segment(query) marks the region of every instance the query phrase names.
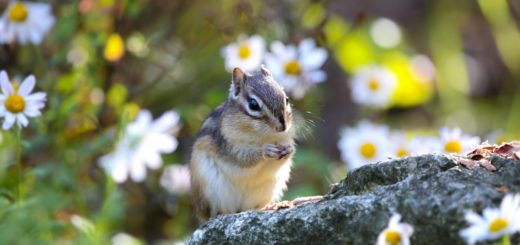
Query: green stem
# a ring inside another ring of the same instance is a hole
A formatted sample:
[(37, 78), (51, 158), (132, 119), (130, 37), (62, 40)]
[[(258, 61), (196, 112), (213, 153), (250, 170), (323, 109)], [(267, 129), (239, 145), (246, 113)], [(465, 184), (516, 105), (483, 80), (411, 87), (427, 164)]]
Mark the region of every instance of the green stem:
[(15, 125), (16, 137), (16, 156), (15, 160), (16, 160), (15, 164), (17, 165), (17, 200), (20, 204), (22, 200), (21, 196), (21, 183), (23, 178), (22, 171), (21, 157), (22, 153), (21, 131), (21, 129), (16, 126)]
[(502, 238), (502, 245), (511, 245), (510, 239), (508, 235), (503, 235)]

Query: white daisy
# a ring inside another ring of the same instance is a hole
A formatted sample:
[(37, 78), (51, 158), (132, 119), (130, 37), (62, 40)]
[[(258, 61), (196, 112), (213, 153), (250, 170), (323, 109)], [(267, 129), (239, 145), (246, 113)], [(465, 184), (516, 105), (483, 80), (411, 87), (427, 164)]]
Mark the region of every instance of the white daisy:
[(228, 45), (221, 50), (222, 55), (225, 60), (225, 66), (228, 71), (232, 71), (235, 67), (239, 67), (246, 72), (253, 72), (259, 69), (261, 64), (264, 57), (265, 49), (265, 43), (263, 38), (257, 35), (255, 35), (248, 38), (244, 36), (240, 36), (237, 42)]
[(315, 84), (323, 82), (327, 77), (325, 72), (319, 69), (326, 60), (328, 56), (327, 51), (323, 48), (316, 47), (315, 41), (309, 37), (300, 42), (298, 47), (291, 45), (285, 46), (282, 42), (276, 41), (271, 44), (271, 53), (267, 53), (265, 58), (266, 64), (273, 74), (275, 78), (285, 89), (292, 97), (298, 99), (302, 98), (308, 89)]
[(389, 146), (391, 149), (392, 156), (399, 158), (410, 156), (411, 151), (410, 146), (410, 142), (406, 136), (403, 132), (392, 132), (390, 136), (390, 142)]
[(471, 226), (460, 231), (460, 235), (470, 244), (474, 244), (479, 241), (489, 240), (493, 240), (506, 235), (510, 235), (520, 231), (520, 194), (516, 194), (512, 195), (506, 195), (502, 201), (499, 209), (495, 208), (485, 208), (483, 212), (483, 217), (471, 211), (466, 212), (465, 217), (466, 220)]
[(439, 130), (440, 137), (440, 141), (437, 147), (437, 152), (448, 153), (461, 154), (465, 154), (472, 150), (476, 146), (480, 143), (480, 138), (464, 134), (462, 132), (460, 128), (451, 129), (444, 127)]
[(19, 128), (22, 128), (27, 126), (29, 122), (27, 117), (36, 117), (42, 114), (40, 111), (45, 105), (46, 93), (42, 92), (39, 92), (32, 94), (31, 93), (35, 85), (35, 80), (34, 76), (30, 75), (22, 82), (20, 86), (11, 84), (7, 74), (5, 71), (0, 71), (0, 85), (2, 92), (0, 95), (0, 117), (6, 117), (1, 127), (5, 130), (10, 129), (16, 121)]
[(50, 29), (54, 23), (55, 19), (52, 13), (51, 5), (44, 3), (38, 3), (22, 1), (11, 1), (0, 20), (0, 43), (11, 43), (15, 41), (21, 44), (30, 43), (35, 44), (39, 44), (43, 41), (44, 36)]
[(389, 106), (392, 95), (396, 87), (397, 83), (396, 77), (391, 71), (384, 67), (380, 66), (370, 66), (362, 69), (357, 72), (350, 81), (351, 91), (353, 101), (359, 104), (379, 108), (383, 108)]
[(118, 183), (126, 181), (129, 174), (133, 181), (140, 182), (144, 180), (146, 176), (146, 167), (153, 169), (159, 168), (162, 164), (161, 153), (170, 153), (174, 151), (178, 144), (177, 139), (170, 134), (178, 129), (179, 117), (178, 113), (170, 110), (154, 121), (149, 111), (144, 110), (139, 112), (135, 120), (129, 124), (124, 134), (117, 144), (114, 151), (100, 158), (99, 163), (112, 177)]
[(380, 125), (376, 125), (366, 121), (362, 121), (354, 128), (347, 128), (342, 130), (340, 139), (338, 143), (339, 150), (340, 148), (342, 160), (347, 163), (351, 171), (352, 170), (358, 168), (366, 164), (383, 160), (392, 155), (389, 149), (389, 143), (388, 139), (390, 134), (388, 127)]
[(435, 137), (415, 136), (409, 141), (410, 156), (411, 155), (418, 155), (429, 154), (433, 153), (438, 152), (438, 145), (441, 144), (439, 139)]
[(189, 192), (190, 188), (190, 174), (189, 167), (186, 165), (173, 164), (165, 168), (161, 177), (160, 182), (161, 186), (169, 192), (173, 194), (185, 194)]
[(390, 219), (387, 228), (382, 231), (379, 235), (377, 241), (376, 245), (398, 245), (396, 244), (409, 245), (410, 243), (410, 237), (413, 233), (413, 227), (406, 223), (399, 223), (401, 216), (400, 214), (394, 214)]

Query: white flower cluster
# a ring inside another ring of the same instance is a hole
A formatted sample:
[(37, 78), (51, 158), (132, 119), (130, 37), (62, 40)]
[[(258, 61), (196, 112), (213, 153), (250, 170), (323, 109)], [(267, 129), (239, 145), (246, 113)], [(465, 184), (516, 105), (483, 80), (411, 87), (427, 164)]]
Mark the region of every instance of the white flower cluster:
[(0, 44), (17, 42), (21, 44), (31, 43), (34, 44), (40, 44), (43, 40), (44, 36), (48, 32), (55, 22), (55, 18), (52, 14), (52, 10), (50, 5), (45, 3), (39, 3), (23, 1), (10, 1), (6, 9), (0, 19)]
[[(426, 55), (414, 55), (410, 60), (408, 66), (410, 73), (408, 78), (404, 78), (400, 72), (404, 72), (401, 68), (397, 68), (388, 62), (367, 64), (355, 69), (353, 74), (349, 82), (352, 100), (359, 105), (379, 109), (387, 108), (392, 105), (399, 84), (399, 79), (412, 79), (426, 83), (433, 82), (435, 75), (435, 68), (431, 60)], [(370, 29), (370, 36), (373, 42), (382, 49), (392, 49), (396, 47), (401, 43), (402, 37), (401, 29), (397, 23), (390, 19), (386, 18), (378, 18), (372, 22)]]
[(177, 139), (170, 134), (178, 130), (179, 114), (173, 111), (169, 111), (165, 113), (159, 118), (154, 121), (149, 111), (144, 110), (139, 113), (134, 121), (129, 124), (124, 132), (122, 137), (116, 144), (114, 151), (106, 155), (102, 156), (99, 160), (99, 165), (104, 168), (107, 173), (111, 175), (114, 180), (119, 183), (126, 181), (130, 177), (133, 181), (142, 182), (146, 177), (146, 167), (153, 169), (161, 168), (162, 162), (161, 153), (171, 153), (177, 148), (178, 144)]
[[(483, 217), (472, 211), (467, 211), (465, 215), (465, 219), (471, 226), (460, 231), (460, 236), (465, 239), (468, 244), (472, 245), (478, 242), (489, 240), (496, 240), (501, 237), (504, 239), (502, 244), (511, 244), (508, 240), (511, 235), (520, 232), (520, 194), (509, 194), (504, 197), (499, 208), (485, 208), (483, 211)], [(409, 224), (400, 222), (402, 216), (396, 213), (392, 215), (387, 226), (379, 235), (377, 239), (376, 245), (395, 245), (399, 244), (406, 245), (410, 245), (410, 238), (413, 233), (413, 227)]]
[(5, 118), (2, 127), (5, 131), (9, 129), (16, 123), (19, 128), (25, 127), (29, 124), (28, 117), (36, 117), (42, 114), (40, 111), (45, 105), (46, 97), (46, 93), (42, 92), (31, 93), (34, 88), (36, 82), (35, 77), (31, 75), (24, 79), (24, 81), (20, 84), (11, 82), (6, 72), (4, 71), (0, 71), (0, 86), (1, 90), (0, 99), (0, 116)]
[(325, 81), (327, 76), (325, 72), (320, 69), (328, 57), (327, 51), (323, 48), (316, 47), (316, 43), (313, 39), (309, 38), (303, 40), (297, 45), (285, 45), (279, 41), (274, 41), (271, 45), (271, 52), (267, 53), (264, 39), (257, 35), (250, 37), (240, 36), (237, 42), (228, 45), (222, 49), (222, 56), (224, 57), (226, 69), (230, 71), (237, 66), (247, 72), (253, 72), (258, 71), (263, 61), (272, 73), (274, 77), (285, 89), (290, 96), (296, 99), (301, 99), (310, 88), (315, 84)]
[(407, 137), (405, 133), (401, 131), (391, 131), (387, 126), (374, 124), (367, 121), (361, 121), (356, 127), (343, 129), (338, 144), (341, 154), (342, 160), (347, 163), (350, 170), (355, 169), (367, 164), (382, 161), (388, 158), (400, 158), (406, 156), (433, 153), (463, 154), (468, 153), (472, 148), (480, 143), (480, 138), (463, 134), (459, 128), (451, 129), (442, 127), (439, 131), (439, 137), (432, 137), (416, 136), (412, 138)]

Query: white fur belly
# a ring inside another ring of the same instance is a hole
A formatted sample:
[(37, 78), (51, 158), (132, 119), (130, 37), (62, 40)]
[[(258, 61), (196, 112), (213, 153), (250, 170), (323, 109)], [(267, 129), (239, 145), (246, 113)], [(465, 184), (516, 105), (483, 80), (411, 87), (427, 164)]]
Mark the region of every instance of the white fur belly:
[(231, 213), (260, 208), (282, 197), (283, 191), (286, 187), (286, 183), (289, 178), (291, 164), (290, 159), (284, 162), (278, 161), (264, 161), (252, 167), (244, 168), (218, 160), (207, 157), (202, 162), (201, 173), (208, 182), (203, 194), (208, 200), (210, 204), (212, 215), (220, 213)]

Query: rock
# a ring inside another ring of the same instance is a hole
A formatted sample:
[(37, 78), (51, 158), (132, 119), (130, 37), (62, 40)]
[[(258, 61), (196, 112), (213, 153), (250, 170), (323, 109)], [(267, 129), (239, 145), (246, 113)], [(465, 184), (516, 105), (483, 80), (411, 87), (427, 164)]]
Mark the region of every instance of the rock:
[[(497, 156), (490, 156), (489, 161), (496, 167), (496, 171), (492, 172), (481, 167), (467, 168), (459, 164), (457, 158), (440, 155), (424, 155), (363, 166), (348, 174), (346, 178), (336, 185), (332, 189), (320, 202), (274, 211), (253, 211), (221, 216), (207, 222), (194, 232), (188, 244), (360, 244), (374, 244), (380, 231), (386, 227), (389, 217), (396, 211), (403, 216), (402, 221), (413, 225), (415, 231), (411, 239), (411, 244), (465, 244), (458, 232), (468, 226), (464, 218), (465, 210), (472, 210), (480, 212), (486, 207), (498, 207), (505, 193), (520, 193), (520, 161)], [(513, 237), (513, 244), (518, 244), (519, 234)]]

